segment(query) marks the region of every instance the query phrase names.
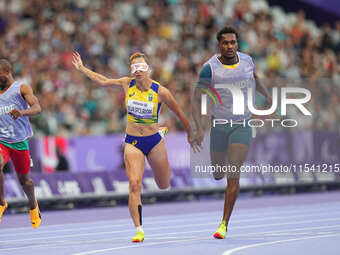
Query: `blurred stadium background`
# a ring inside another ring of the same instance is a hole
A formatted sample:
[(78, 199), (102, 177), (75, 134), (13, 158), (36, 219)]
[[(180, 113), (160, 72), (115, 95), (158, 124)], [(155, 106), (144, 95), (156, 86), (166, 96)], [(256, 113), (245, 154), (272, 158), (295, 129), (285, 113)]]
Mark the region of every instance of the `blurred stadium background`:
[[(71, 59), (72, 50), (79, 51), (87, 67), (110, 77), (128, 76), (128, 56), (135, 51), (145, 52), (151, 60), (152, 78), (170, 89), (188, 116), (190, 107), (190, 88), (194, 86), (203, 63), (217, 51), (216, 32), (227, 24), (237, 28), (241, 36), (239, 44), (240, 50), (253, 56), (257, 71), (267, 88), (274, 86), (302, 86), (312, 91), (312, 101), (308, 106), (313, 114), (312, 119), (301, 116), (291, 110), (290, 115), (299, 120), (299, 128), (285, 129), (261, 129), (251, 148), (247, 164), (340, 164), (340, 7), (338, 1), (326, 0), (275, 1), (267, 0), (213, 0), (199, 1), (191, 0), (89, 1), (5, 0), (0, 2), (0, 57), (9, 59), (13, 65), (15, 78), (32, 86), (40, 101), (43, 111), (41, 115), (31, 119), (36, 134), (30, 143), (33, 162), (32, 175), (42, 207), (47, 208), (99, 205), (113, 205), (127, 202), (128, 184), (124, 169), (122, 153), (125, 123), (124, 96), (120, 89), (101, 89), (72, 68)], [(175, 117), (164, 106), (160, 119), (160, 126), (169, 126), (170, 132), (166, 138), (170, 163), (172, 170), (171, 191), (157, 191), (150, 169), (146, 170), (143, 184), (145, 201), (190, 199), (204, 195), (222, 197), (225, 183), (215, 182), (211, 179), (195, 179), (190, 176), (190, 150), (181, 126)], [(311, 172), (279, 178), (264, 178), (256, 176), (242, 180), (241, 191), (259, 194), (266, 192), (293, 192), (301, 190), (328, 190), (340, 187), (340, 174), (334, 172), (325, 174)], [(24, 195), (9, 164), (6, 168), (5, 195), (12, 209), (19, 208), (25, 204)], [(258, 105), (263, 104), (263, 99), (257, 97)]]

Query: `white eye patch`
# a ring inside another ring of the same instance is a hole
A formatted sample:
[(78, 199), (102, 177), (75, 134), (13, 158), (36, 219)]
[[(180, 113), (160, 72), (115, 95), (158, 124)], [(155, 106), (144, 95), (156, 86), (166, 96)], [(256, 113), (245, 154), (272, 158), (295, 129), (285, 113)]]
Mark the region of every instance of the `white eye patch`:
[(149, 66), (145, 63), (134, 63), (136, 64), (131, 64), (131, 73), (133, 74), (137, 72), (138, 71), (140, 71), (145, 72), (149, 70)]

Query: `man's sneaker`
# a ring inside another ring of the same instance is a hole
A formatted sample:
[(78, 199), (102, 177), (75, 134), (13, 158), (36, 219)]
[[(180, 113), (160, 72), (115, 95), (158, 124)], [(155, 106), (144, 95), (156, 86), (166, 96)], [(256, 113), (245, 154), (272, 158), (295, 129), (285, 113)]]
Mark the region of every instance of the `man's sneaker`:
[(40, 211), (38, 205), (37, 205), (35, 209), (30, 210), (30, 214), (31, 222), (33, 228), (38, 228), (40, 226), (41, 222), (41, 216)]
[(226, 223), (227, 222), (223, 221), (222, 222), (218, 229), (214, 234), (213, 236), (217, 239), (224, 239), (227, 231)]
[(5, 200), (5, 204), (4, 205), (0, 205), (0, 222), (1, 224), (1, 219), (4, 212), (7, 208), (8, 206), (7, 202)]

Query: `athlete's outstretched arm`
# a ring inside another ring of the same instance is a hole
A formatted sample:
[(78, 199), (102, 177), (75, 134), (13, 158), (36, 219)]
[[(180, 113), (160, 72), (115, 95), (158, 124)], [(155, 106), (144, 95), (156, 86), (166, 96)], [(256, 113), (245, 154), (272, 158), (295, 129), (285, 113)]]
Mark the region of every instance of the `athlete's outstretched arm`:
[(9, 112), (9, 113), (14, 119), (14, 120), (22, 116), (30, 116), (38, 114), (41, 112), (41, 107), (37, 98), (33, 93), (33, 91), (31, 87), (26, 85), (21, 85), (20, 90), (21, 94), (30, 107), (30, 108), (23, 110), (14, 109)]
[(129, 78), (128, 77), (124, 77), (117, 79), (112, 79), (108, 78), (105, 76), (95, 72), (89, 69), (84, 66), (80, 55), (78, 52), (74, 52), (73, 55), (72, 63), (76, 69), (80, 71), (86, 75), (87, 77), (103, 86), (107, 86), (114, 85), (123, 86), (127, 84), (129, 80)]
[(271, 105), (272, 103), (272, 98), (271, 96), (266, 89), (262, 84), (259, 79), (257, 75), (256, 74), (255, 72), (254, 75), (256, 82), (256, 90), (264, 96), (269, 104)]
[(185, 115), (184, 113), (178, 105), (176, 101), (170, 91), (166, 88), (162, 86), (160, 86), (159, 89), (159, 93), (158, 93), (162, 102), (163, 102), (178, 116), (182, 123), (188, 135), (188, 141), (191, 142), (190, 127), (190, 123), (188, 119)]

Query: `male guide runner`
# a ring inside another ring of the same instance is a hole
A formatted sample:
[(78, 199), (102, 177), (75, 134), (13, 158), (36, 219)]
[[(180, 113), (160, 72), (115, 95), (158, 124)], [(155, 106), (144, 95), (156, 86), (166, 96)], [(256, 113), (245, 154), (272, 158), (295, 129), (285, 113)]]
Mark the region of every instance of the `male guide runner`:
[[(204, 64), (199, 77), (198, 85), (195, 89), (192, 111), (193, 118), (196, 125), (197, 131), (192, 143), (193, 148), (202, 143), (204, 135), (200, 103), (201, 94), (202, 92), (201, 87), (210, 87), (216, 91), (220, 97), (223, 104), (212, 105), (211, 110), (212, 120), (217, 119), (227, 119), (233, 122), (222, 125), (211, 126), (210, 139), (210, 152), (211, 162), (214, 166), (218, 165), (222, 167), (228, 165), (233, 167), (226, 169), (236, 169), (236, 171), (230, 172), (217, 171), (213, 173), (215, 179), (220, 181), (227, 173), (227, 186), (225, 192), (225, 200), (222, 221), (218, 230), (214, 233), (214, 237), (220, 239), (224, 239), (231, 214), (239, 192), (240, 168), (247, 156), (251, 142), (252, 136), (252, 130), (247, 121), (253, 116), (249, 109), (247, 100), (245, 100), (245, 111), (243, 115), (233, 115), (233, 96), (229, 89), (220, 88), (217, 84), (222, 84), (226, 85), (230, 88), (234, 87), (241, 90), (244, 98), (248, 98), (248, 89), (252, 90), (254, 96), (255, 90), (264, 95), (269, 104), (271, 101), (271, 97), (263, 86), (260, 84), (254, 71), (254, 64), (251, 57), (238, 51), (238, 34), (234, 28), (230, 27), (226, 27), (217, 33), (218, 46), (220, 53), (213, 56)], [(255, 98), (253, 97), (253, 106)]]
[(4, 59), (0, 59), (0, 223), (2, 215), (8, 206), (4, 196), (4, 179), (3, 168), (7, 163), (9, 159), (11, 159), (15, 169), (19, 181), (28, 199), (30, 211), (31, 224), (33, 228), (38, 228), (41, 223), (41, 217), (37, 201), (34, 192), (34, 184), (32, 180), (29, 176), (30, 166), (30, 159), (28, 139), (34, 135), (29, 120), (29, 116), (35, 115), (41, 113), (41, 108), (37, 98), (34, 94), (31, 87), (14, 80), (12, 73), (12, 68), (10, 63)]

